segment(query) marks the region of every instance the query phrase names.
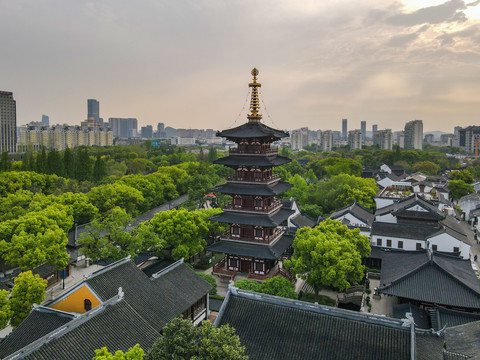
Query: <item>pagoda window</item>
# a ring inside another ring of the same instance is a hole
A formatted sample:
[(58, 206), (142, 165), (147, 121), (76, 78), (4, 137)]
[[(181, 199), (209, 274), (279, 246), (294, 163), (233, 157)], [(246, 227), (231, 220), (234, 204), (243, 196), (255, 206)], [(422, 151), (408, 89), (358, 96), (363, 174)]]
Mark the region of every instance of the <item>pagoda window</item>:
[(232, 225), (231, 229), (232, 235), (232, 237), (240, 237), (240, 227), (237, 225)]
[(261, 209), (262, 209), (263, 203), (262, 199), (260, 198), (256, 198), (255, 201), (254, 205), (256, 210)]
[(242, 205), (242, 200), (241, 196), (236, 195), (234, 198), (234, 206), (237, 207), (241, 207)]
[(262, 240), (263, 240), (264, 232), (262, 227), (255, 227), (254, 231), (254, 235), (255, 239)]

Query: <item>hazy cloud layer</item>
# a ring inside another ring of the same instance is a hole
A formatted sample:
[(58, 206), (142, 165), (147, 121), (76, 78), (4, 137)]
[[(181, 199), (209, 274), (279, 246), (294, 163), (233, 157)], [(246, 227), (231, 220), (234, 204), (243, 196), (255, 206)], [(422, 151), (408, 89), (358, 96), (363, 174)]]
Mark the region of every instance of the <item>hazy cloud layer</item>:
[[(425, 128), (451, 131), (455, 124), (465, 125), (478, 123), (480, 106), (480, 1), (469, 2), (458, 0), (428, 2), (429, 6), (418, 8), (418, 1), (402, 2), (371, 0), (356, 2), (341, 0), (335, 2), (271, 0), (260, 1), (192, 0), (106, 0), (90, 1), (68, 0), (0, 0), (0, 90), (15, 91), (19, 124), (39, 119), (42, 113), (49, 114), (53, 123), (79, 123), (86, 115), (86, 98), (98, 98), (102, 117), (137, 117), (141, 125), (162, 122), (175, 127), (200, 127), (220, 129), (230, 125), (237, 117), (247, 94), (251, 67), (259, 67), (264, 101), (275, 124), (283, 129), (307, 126), (313, 129), (340, 129), (340, 118), (349, 117), (349, 128), (358, 128), (364, 119), (369, 127), (375, 123), (381, 128), (400, 129), (405, 121), (423, 118)], [(237, 123), (244, 122), (245, 111)]]

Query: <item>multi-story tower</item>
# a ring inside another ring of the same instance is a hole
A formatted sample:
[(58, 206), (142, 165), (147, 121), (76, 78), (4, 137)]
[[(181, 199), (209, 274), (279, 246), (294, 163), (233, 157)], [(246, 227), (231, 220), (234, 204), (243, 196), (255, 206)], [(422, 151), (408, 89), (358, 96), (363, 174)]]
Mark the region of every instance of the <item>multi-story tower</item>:
[(43, 126), (49, 126), (49, 116), (46, 115), (42, 115), (42, 119), (41, 122)]
[(99, 101), (98, 101), (95, 99), (88, 99), (87, 102), (88, 111), (87, 115), (87, 119), (92, 117), (98, 122), (100, 122), (99, 105)]
[(144, 138), (152, 138), (153, 136), (153, 127), (150, 125), (146, 125), (148, 126), (141, 127), (141, 136)]
[(376, 131), (378, 130), (378, 125), (374, 124), (376, 125), (372, 125), (372, 139), (374, 139)]
[(348, 132), (348, 143), (350, 147), (351, 150), (361, 149), (362, 147), (362, 134), (361, 130), (352, 130)]
[(214, 266), (214, 272), (224, 274), (231, 274), (235, 272), (249, 273), (250, 277), (262, 279), (274, 268), (278, 260), (291, 246), (294, 237), (286, 234), (282, 226), (294, 212), (290, 207), (284, 206), (282, 200), (274, 198), (290, 188), (291, 184), (281, 181), (278, 175), (274, 175), (272, 171), (274, 167), (288, 163), (290, 159), (278, 155), (277, 149), (271, 147), (271, 143), (282, 138), (288, 137), (288, 133), (271, 128), (261, 123), (262, 116), (259, 112), (260, 108), (258, 94), (258, 88), (262, 85), (257, 82), (258, 69), (252, 69), (253, 82), (249, 84), (251, 91), (250, 113), (247, 117), (248, 122), (238, 127), (218, 132), (217, 136), (224, 137), (236, 143), (237, 147), (230, 150), (229, 156), (216, 160), (215, 163), (230, 167), (235, 171), (234, 175), (228, 178), (226, 183), (213, 189), (217, 192), (227, 194), (232, 197), (232, 202), (226, 205), (223, 212), (212, 217), (211, 220), (230, 224), (230, 230), (221, 236), (220, 240), (206, 248), (210, 251), (227, 254), (224, 260)]
[(13, 92), (0, 91), (0, 152), (8, 151), (6, 152), (11, 153), (16, 152), (16, 102), (13, 97)]
[(362, 140), (365, 141), (366, 139), (366, 121), (361, 121), (361, 128)]
[(477, 144), (478, 139), (480, 139), (480, 126), (467, 126), (469, 127), (462, 128), (458, 130), (459, 138), (459, 146), (465, 150), (471, 152), (475, 152)]
[(342, 119), (342, 140), (347, 140), (347, 119)]
[(374, 145), (378, 145), (380, 149), (387, 150), (392, 150), (393, 138), (392, 130), (391, 129), (387, 129), (385, 130), (379, 130), (375, 131), (373, 141), (374, 139)]
[(291, 142), (292, 150), (300, 150), (306, 148), (304, 147), (310, 144), (310, 132), (308, 128), (309, 127), (304, 127), (304, 128), (293, 130), (291, 134)]
[(331, 151), (333, 146), (333, 133), (331, 130), (327, 130), (322, 132), (321, 145), (323, 151)]
[(112, 129), (114, 137), (123, 138), (129, 138), (137, 136), (138, 122), (136, 118), (109, 118), (109, 127)]
[(416, 120), (405, 123), (404, 137), (404, 149), (422, 149), (423, 141), (423, 124), (422, 120)]

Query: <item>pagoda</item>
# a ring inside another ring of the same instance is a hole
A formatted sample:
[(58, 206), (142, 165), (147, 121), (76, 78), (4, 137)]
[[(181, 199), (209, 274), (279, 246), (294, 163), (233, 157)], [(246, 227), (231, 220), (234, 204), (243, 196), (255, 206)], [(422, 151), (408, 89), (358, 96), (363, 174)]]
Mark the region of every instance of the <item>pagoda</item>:
[(223, 137), (236, 143), (238, 147), (230, 149), (229, 156), (216, 160), (215, 163), (230, 167), (235, 171), (234, 175), (227, 178), (226, 183), (216, 187), (213, 191), (230, 195), (233, 201), (225, 206), (222, 213), (212, 216), (210, 220), (230, 224), (229, 232), (223, 234), (218, 241), (206, 248), (210, 251), (225, 254), (225, 258), (214, 266), (214, 273), (229, 275), (237, 272), (248, 273), (250, 277), (262, 279), (274, 268), (283, 254), (291, 249), (293, 237), (285, 233), (285, 225), (288, 219), (294, 212), (289, 205), (275, 197), (291, 187), (291, 184), (281, 181), (279, 176), (272, 172), (273, 168), (290, 162), (290, 159), (279, 155), (277, 149), (271, 146), (272, 142), (290, 136), (285, 132), (263, 125), (261, 119), (258, 89), (262, 86), (257, 81), (258, 71), (255, 67), (252, 71), (253, 81), (249, 85), (251, 92), (250, 112), (247, 123), (237, 127), (218, 132), (216, 136)]

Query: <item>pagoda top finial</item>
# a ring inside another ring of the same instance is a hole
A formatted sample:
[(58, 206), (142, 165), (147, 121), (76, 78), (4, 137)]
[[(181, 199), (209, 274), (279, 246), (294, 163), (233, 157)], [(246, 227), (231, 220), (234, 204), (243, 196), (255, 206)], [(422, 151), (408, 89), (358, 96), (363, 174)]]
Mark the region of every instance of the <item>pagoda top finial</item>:
[(257, 76), (259, 73), (258, 69), (254, 68), (253, 68), (251, 72), (251, 73), (253, 77), (253, 82), (248, 84), (250, 88), (252, 88), (250, 107), (250, 112), (251, 112), (247, 117), (250, 123), (251, 122), (260, 122), (262, 117), (262, 116), (259, 112), (260, 108), (258, 92), (258, 88), (262, 85), (255, 80), (257, 80)]

